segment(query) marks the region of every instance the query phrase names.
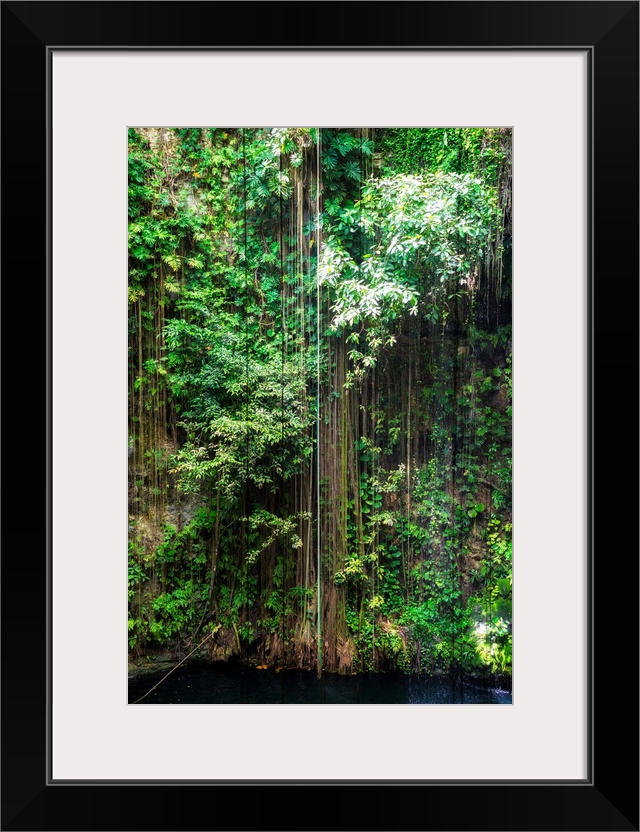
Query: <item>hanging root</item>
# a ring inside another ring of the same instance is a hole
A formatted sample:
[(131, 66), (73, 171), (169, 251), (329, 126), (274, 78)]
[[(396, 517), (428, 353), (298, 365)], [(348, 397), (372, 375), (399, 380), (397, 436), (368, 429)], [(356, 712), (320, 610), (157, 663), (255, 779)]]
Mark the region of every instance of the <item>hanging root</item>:
[(215, 633), (210, 632), (193, 650), (164, 676), (146, 693), (132, 704), (136, 704), (142, 701), (170, 675), (180, 666), (210, 638)]

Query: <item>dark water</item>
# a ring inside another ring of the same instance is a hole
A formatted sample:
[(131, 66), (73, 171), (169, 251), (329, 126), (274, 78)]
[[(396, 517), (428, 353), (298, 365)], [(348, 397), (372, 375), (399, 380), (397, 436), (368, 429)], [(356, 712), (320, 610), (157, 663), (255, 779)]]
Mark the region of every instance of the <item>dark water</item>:
[[(406, 676), (398, 674), (370, 674), (348, 677), (325, 673), (320, 681), (314, 671), (288, 670), (277, 672), (233, 665), (192, 664), (177, 669), (139, 704), (415, 704), (511, 704), (511, 692), (467, 681), (463, 683), (445, 678)], [(129, 679), (129, 703), (133, 703), (149, 691), (166, 674), (166, 670), (155, 674)]]

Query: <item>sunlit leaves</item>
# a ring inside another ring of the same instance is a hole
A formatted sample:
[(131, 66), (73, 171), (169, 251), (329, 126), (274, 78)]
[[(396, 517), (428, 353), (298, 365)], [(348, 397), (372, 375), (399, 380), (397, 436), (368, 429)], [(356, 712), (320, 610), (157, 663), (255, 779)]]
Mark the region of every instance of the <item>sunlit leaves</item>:
[[(399, 175), (367, 182), (359, 202), (339, 208), (337, 202), (331, 203), (326, 210), (336, 218), (327, 233), (319, 269), (320, 282), (332, 287), (334, 326), (348, 326), (409, 312), (416, 313), (419, 296), (428, 288), (464, 285), (471, 265), (480, 255), (479, 241), (484, 244), (498, 219), (495, 194), (470, 175), (438, 174), (418, 176)], [(362, 236), (361, 257), (346, 248), (344, 236), (356, 232)]]
[(162, 256), (162, 261), (171, 267), (174, 271), (179, 269), (181, 264), (180, 258), (174, 254), (166, 254)]

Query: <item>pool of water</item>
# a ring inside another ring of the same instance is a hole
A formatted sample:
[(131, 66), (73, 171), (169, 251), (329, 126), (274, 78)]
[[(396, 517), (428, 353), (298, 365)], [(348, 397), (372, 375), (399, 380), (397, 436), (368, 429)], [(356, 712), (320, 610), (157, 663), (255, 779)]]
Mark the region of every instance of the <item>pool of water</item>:
[(160, 683), (166, 672), (129, 678), (129, 703), (146, 704), (416, 704), (512, 704), (511, 692), (486, 684), (440, 677), (408, 676), (397, 674), (365, 674), (357, 676), (342, 676), (335, 674), (324, 674), (321, 680), (314, 671), (294, 670), (272, 671), (237, 665), (216, 665), (196, 663), (180, 667)]

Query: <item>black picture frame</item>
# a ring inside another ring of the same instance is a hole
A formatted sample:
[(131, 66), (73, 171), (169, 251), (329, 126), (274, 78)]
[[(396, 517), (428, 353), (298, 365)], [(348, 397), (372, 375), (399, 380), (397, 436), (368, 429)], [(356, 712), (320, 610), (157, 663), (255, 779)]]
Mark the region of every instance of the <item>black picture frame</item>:
[[(314, 3), (308, 26), (287, 28), (286, 18), (309, 13), (311, 3), (257, 2), (2, 2), (3, 212), (3, 287), (8, 315), (21, 315), (17, 343), (6, 344), (4, 368), (9, 407), (5, 405), (6, 449), (19, 444), (20, 452), (8, 467), (6, 482), (10, 503), (3, 560), (2, 830), (202, 830), (206, 829), (507, 830), (638, 830), (638, 591), (637, 494), (627, 483), (636, 479), (637, 461), (637, 381), (638, 239), (638, 2), (438, 2)], [(51, 515), (51, 400), (49, 167), (50, 59), (53, 48), (277, 48), (583, 49), (589, 52), (591, 112), (589, 205), (591, 228), (589, 275), (589, 497), (590, 692), (589, 771), (585, 782), (543, 781), (431, 782), (289, 781), (257, 783), (111, 782), (60, 783), (49, 780), (50, 636), (49, 586)], [(34, 516), (47, 517), (39, 536), (34, 533)]]

